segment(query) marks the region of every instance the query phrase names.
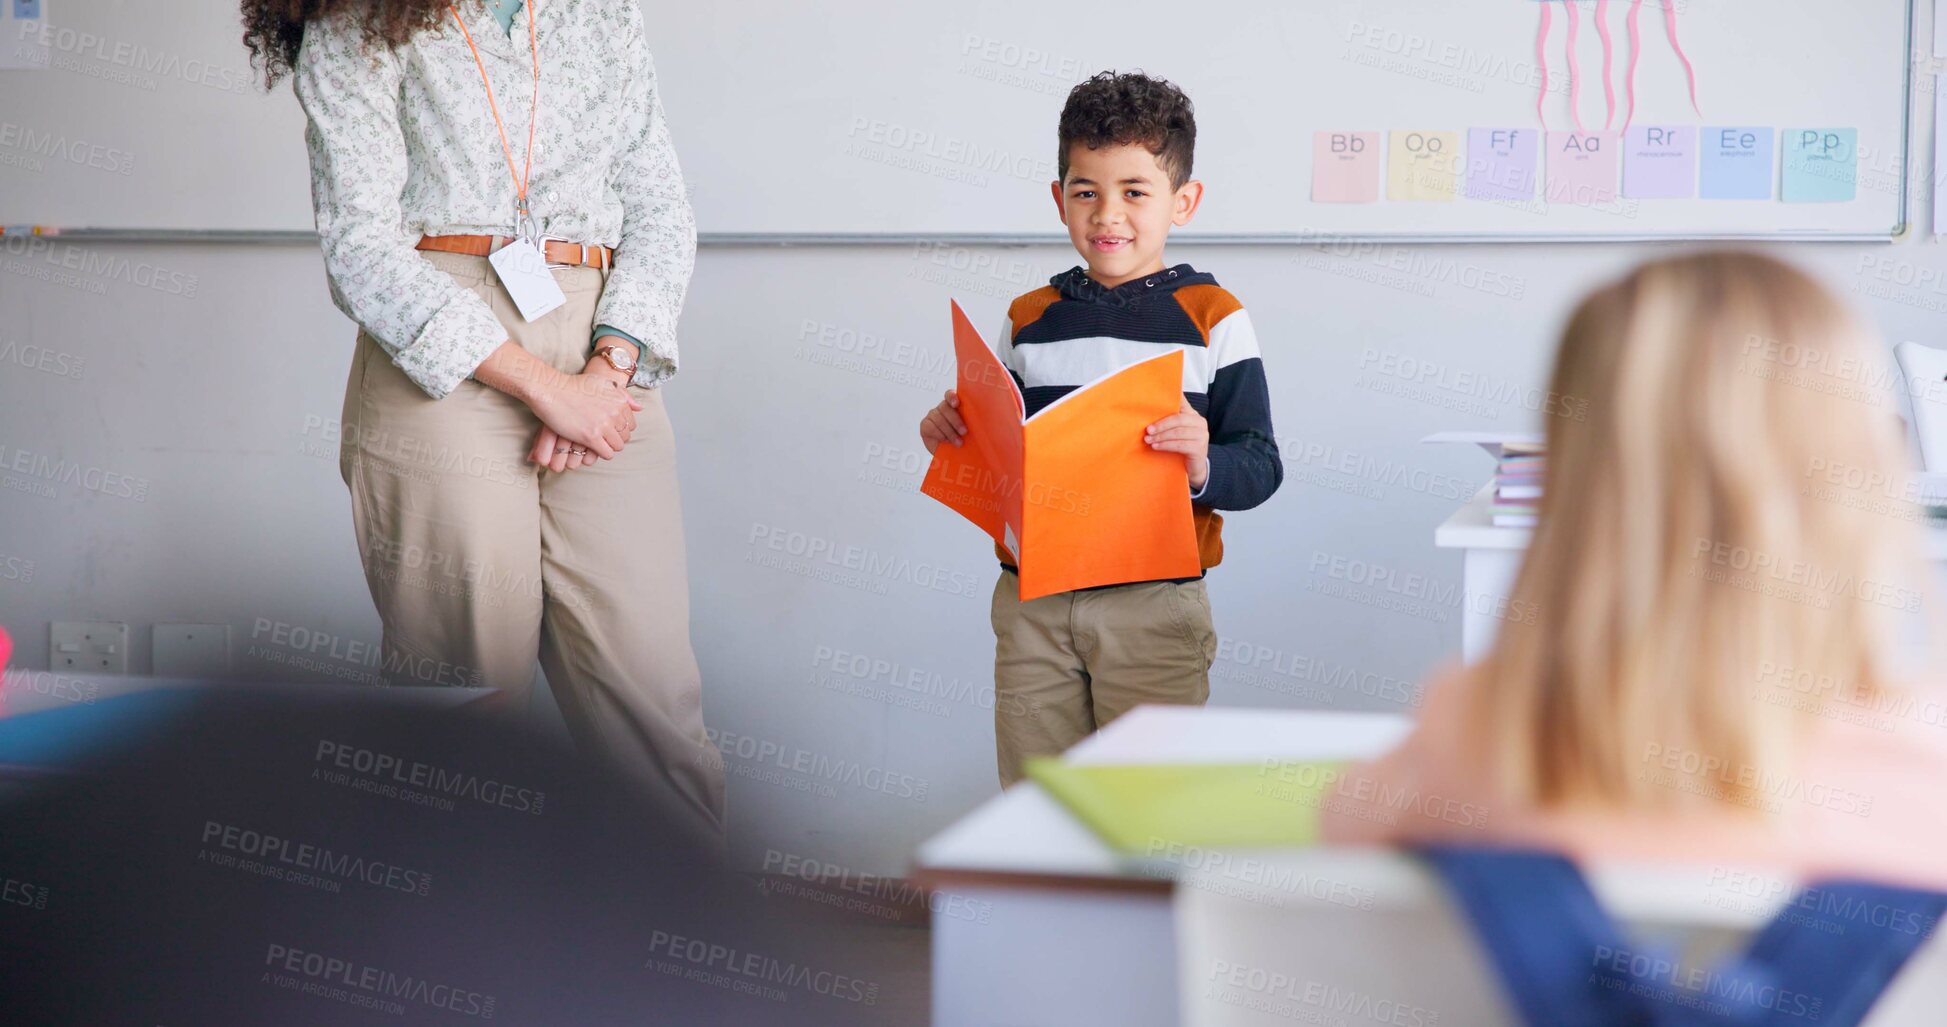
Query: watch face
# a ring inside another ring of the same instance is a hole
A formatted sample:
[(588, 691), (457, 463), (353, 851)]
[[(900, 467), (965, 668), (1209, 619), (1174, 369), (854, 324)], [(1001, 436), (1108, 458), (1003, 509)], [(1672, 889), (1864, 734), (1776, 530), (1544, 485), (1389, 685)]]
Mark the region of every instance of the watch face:
[(610, 363), (617, 369), (623, 371), (633, 371), (635, 363), (634, 355), (626, 354), (621, 347), (610, 346), (604, 351)]

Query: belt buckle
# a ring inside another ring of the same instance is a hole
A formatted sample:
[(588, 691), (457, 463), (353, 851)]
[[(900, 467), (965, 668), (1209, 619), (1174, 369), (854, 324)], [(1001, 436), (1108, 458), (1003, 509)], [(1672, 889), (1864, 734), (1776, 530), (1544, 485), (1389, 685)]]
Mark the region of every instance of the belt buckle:
[(576, 244), (562, 237), (540, 236), (536, 241), (546, 261), (546, 244), (550, 242), (559, 242), (578, 245), (582, 251), (582, 263), (568, 263), (547, 261), (545, 266), (550, 269), (580, 267), (585, 265), (586, 255), (586, 245)]

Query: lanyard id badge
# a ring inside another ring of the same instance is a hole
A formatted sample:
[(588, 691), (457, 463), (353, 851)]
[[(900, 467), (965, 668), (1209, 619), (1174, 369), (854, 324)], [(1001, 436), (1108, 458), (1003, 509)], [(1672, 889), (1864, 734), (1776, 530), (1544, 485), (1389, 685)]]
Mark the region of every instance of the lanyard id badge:
[(517, 218), (518, 237), (489, 256), (489, 261), (524, 319), (532, 323), (565, 303), (565, 296), (549, 268), (530, 215), (523, 210)]
[(449, 4), (449, 9), (467, 41), (480, 72), (516, 191), (515, 239), (489, 256), (490, 263), (524, 319), (531, 322), (565, 304), (565, 297), (548, 266), (537, 227), (527, 204), (538, 101), (540, 70), (532, 1), (526, 3), (530, 35), (534, 86), (531, 101), (527, 150), (523, 170), (515, 171), (511, 150), (485, 68), (457, 6)]

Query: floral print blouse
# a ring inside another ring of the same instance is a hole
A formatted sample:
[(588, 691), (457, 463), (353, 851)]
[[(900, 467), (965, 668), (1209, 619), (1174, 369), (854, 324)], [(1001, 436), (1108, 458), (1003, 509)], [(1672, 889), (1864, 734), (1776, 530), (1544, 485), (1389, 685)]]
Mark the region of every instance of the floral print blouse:
[[(414, 247), (422, 234), (515, 234), (516, 190), (472, 50), (450, 14), (400, 47), (366, 50), (357, 24), (342, 12), (308, 24), (294, 74), (295, 91), (307, 115), (314, 212), (334, 303), (381, 344), (405, 373), (434, 399), (454, 389), (509, 336), (485, 301), (425, 260)], [(618, 248), (594, 320), (638, 340), (646, 354), (631, 384), (654, 388), (677, 371), (676, 325), (696, 253), (694, 218), (668, 130), (637, 0), (531, 0), (542, 70), (527, 202), (543, 236)], [(457, 4), (489, 77), (517, 168), (525, 161), (533, 72), (525, 13), (505, 32), (480, 0)]]

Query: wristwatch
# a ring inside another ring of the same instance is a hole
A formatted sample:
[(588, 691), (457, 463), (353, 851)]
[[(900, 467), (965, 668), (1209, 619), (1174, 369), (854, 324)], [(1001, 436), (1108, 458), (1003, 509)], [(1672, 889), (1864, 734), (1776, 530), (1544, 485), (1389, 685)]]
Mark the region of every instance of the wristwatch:
[(605, 357), (613, 368), (633, 377), (638, 361), (638, 353), (632, 345), (626, 345), (611, 342), (598, 348), (596, 353)]

